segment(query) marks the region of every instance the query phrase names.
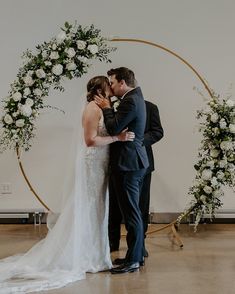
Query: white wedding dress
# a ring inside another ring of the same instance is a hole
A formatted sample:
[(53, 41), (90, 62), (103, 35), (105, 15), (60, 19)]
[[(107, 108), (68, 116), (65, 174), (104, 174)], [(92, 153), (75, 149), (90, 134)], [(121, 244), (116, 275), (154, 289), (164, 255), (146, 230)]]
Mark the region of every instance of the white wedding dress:
[[(74, 181), (66, 203), (57, 221), (46, 237), (34, 246), (26, 253), (22, 255), (12, 256), (4, 259), (0, 261), (0, 293), (27, 293), (58, 288), (62, 287), (69, 283), (85, 278), (85, 272), (96, 272), (108, 269), (112, 267), (108, 238), (108, 208), (107, 185), (108, 151), (108, 146), (94, 147), (85, 147), (84, 144), (80, 144), (74, 172)], [(107, 135), (102, 116), (99, 123), (98, 134), (101, 136)]]

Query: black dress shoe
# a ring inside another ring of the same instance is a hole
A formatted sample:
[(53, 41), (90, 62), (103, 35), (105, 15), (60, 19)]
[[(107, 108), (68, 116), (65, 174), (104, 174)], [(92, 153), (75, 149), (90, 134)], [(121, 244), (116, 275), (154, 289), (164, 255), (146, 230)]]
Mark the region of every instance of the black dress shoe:
[(119, 266), (120, 267), (113, 268), (109, 271), (113, 274), (120, 274), (125, 273), (138, 271), (140, 267), (140, 266), (139, 262), (134, 262), (134, 263), (129, 262)]
[[(113, 265), (122, 265), (126, 263), (126, 259), (124, 258), (118, 258), (113, 261)], [(144, 256), (143, 258), (139, 263), (140, 266), (144, 266), (145, 265)]]
[(113, 261), (113, 265), (123, 265), (126, 261), (126, 259), (124, 258), (117, 258)]

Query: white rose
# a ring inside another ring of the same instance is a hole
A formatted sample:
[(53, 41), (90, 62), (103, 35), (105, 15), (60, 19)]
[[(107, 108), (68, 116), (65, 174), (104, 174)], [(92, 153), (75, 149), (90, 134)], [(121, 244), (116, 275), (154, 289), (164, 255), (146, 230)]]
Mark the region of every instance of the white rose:
[(201, 176), (203, 180), (210, 180), (212, 177), (212, 171), (209, 169), (204, 169), (202, 172)]
[(227, 160), (221, 160), (219, 163), (219, 167), (222, 168), (224, 168), (227, 164)]
[(233, 107), (235, 104), (235, 102), (232, 100), (228, 99), (226, 102), (226, 105), (230, 107)]
[(233, 142), (227, 141), (222, 141), (220, 144), (221, 149), (224, 150), (228, 151), (229, 150), (233, 148), (232, 143)]
[(12, 114), (13, 117), (17, 117), (19, 113), (19, 111), (17, 111)]
[(48, 53), (45, 49), (43, 52), (42, 50), (42, 56), (45, 60), (48, 56)]
[(205, 186), (203, 189), (206, 194), (211, 194), (213, 190), (212, 189), (210, 186)]
[(57, 49), (57, 45), (55, 43), (52, 45), (52, 49), (55, 50)]
[(49, 61), (45, 61), (45, 65), (47, 66), (51, 66), (53, 64)]
[(26, 75), (23, 79), (25, 84), (27, 85), (25, 86), (32, 86), (34, 83), (34, 81), (30, 75)]
[(220, 151), (216, 149), (212, 149), (210, 152), (211, 157), (215, 158), (218, 157), (218, 156), (220, 152)]
[(224, 178), (224, 173), (222, 171), (218, 171), (216, 175), (217, 178), (221, 180), (222, 179)]
[(80, 50), (82, 50), (86, 48), (86, 42), (81, 40), (79, 40), (75, 43), (77, 44), (77, 48)]
[(62, 74), (63, 72), (63, 66), (60, 64), (56, 64), (58, 65), (53, 66), (52, 71), (54, 74), (58, 76)]
[(117, 112), (117, 109), (121, 101), (119, 100), (117, 100), (113, 105), (114, 112)]
[(53, 51), (52, 53), (51, 51), (50, 58), (51, 59), (55, 60), (59, 58), (59, 55), (57, 51)]
[(230, 173), (231, 173), (235, 171), (235, 165), (233, 163), (229, 163), (228, 165), (228, 169)]
[(214, 124), (215, 123), (218, 121), (219, 117), (217, 113), (213, 113), (215, 114), (211, 115), (211, 120)]
[(66, 68), (70, 71), (75, 70), (77, 68), (76, 64), (72, 62), (73, 63), (68, 63), (66, 66)]
[(230, 132), (234, 134), (235, 132), (235, 124), (229, 124), (229, 128)]
[(28, 98), (27, 98), (25, 102), (25, 104), (31, 107), (33, 106), (34, 102), (32, 99)]
[(46, 74), (43, 69), (37, 69), (39, 70), (35, 70), (37, 71), (35, 72), (37, 77), (41, 79), (46, 77)]
[(90, 53), (94, 55), (95, 54), (98, 52), (98, 46), (94, 44), (90, 45), (86, 48), (90, 51)]
[(206, 164), (206, 166), (210, 167), (211, 168), (215, 167), (214, 166), (214, 161), (212, 159), (210, 162), (209, 160)]
[(88, 60), (89, 59), (83, 56), (79, 56), (77, 59), (84, 63), (86, 63)]
[(22, 105), (21, 110), (20, 109), (21, 114), (27, 117), (28, 117), (32, 114), (32, 110), (30, 106), (28, 105)]
[(17, 120), (15, 124), (16, 124), (17, 127), (23, 127), (24, 125), (24, 119), (21, 119)]
[(27, 97), (27, 96), (31, 94), (31, 91), (28, 87), (24, 89), (23, 95)]
[(20, 101), (22, 97), (22, 94), (19, 92), (15, 92), (12, 96), (13, 100), (16, 101)]
[(35, 89), (33, 90), (35, 91), (33, 91), (35, 95), (41, 97), (42, 93), (41, 89), (37, 88)]
[(11, 124), (13, 123), (13, 119), (12, 118), (9, 114), (6, 114), (4, 118), (5, 123), (10, 125)]
[(75, 50), (73, 49), (75, 48), (68, 48), (66, 51), (67, 54), (69, 58), (73, 58), (76, 54)]
[(63, 31), (59, 31), (61, 32), (57, 35), (56, 40), (58, 43), (62, 43), (66, 38), (66, 33)]
[(225, 129), (227, 125), (226, 121), (223, 119), (221, 119), (219, 123), (221, 129)]
[(214, 188), (218, 183), (217, 179), (215, 178), (217, 177), (213, 177), (211, 180), (211, 183)]

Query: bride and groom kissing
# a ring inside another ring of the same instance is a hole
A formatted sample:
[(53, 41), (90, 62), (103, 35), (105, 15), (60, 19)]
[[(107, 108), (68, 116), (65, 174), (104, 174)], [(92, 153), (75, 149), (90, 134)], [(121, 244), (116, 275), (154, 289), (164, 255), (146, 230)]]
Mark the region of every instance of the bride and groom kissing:
[[(87, 85), (87, 103), (83, 112), (82, 125), (84, 134), (85, 148), (77, 151), (79, 160), (75, 159), (75, 180), (67, 201), (56, 223), (45, 238), (32, 247), (29, 251), (21, 255), (12, 256), (0, 261), (0, 287), (6, 294), (16, 290), (25, 293), (60, 288), (67, 284), (84, 278), (86, 272), (96, 272), (110, 269), (112, 274), (118, 274), (137, 271), (144, 262), (144, 232), (142, 216), (139, 206), (140, 186), (149, 164), (145, 147), (143, 143), (146, 120), (146, 105), (140, 87), (136, 87), (136, 82), (133, 70), (123, 67), (108, 70), (109, 79), (104, 76), (98, 76), (91, 79)], [(116, 192), (118, 206), (122, 214), (127, 232), (127, 250), (125, 258), (116, 260), (117, 267), (113, 267), (110, 254), (108, 231), (108, 196), (107, 191), (108, 177), (112, 177)], [(116, 111), (111, 107), (109, 98), (114, 95), (120, 98), (120, 103)]]

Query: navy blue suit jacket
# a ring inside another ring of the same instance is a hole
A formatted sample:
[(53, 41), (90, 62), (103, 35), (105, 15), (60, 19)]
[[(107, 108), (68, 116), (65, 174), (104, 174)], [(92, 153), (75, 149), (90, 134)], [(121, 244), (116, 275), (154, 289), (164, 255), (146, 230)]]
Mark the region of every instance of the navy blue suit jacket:
[(117, 135), (126, 128), (130, 131), (135, 132), (135, 138), (133, 142), (129, 141), (125, 142), (121, 142), (119, 141), (111, 144), (110, 149), (110, 163), (111, 169), (117, 170), (128, 171), (134, 171), (149, 167), (148, 159), (145, 147), (143, 142), (144, 140), (144, 135), (146, 120), (146, 108), (144, 100), (141, 89), (138, 87), (127, 93), (121, 101), (118, 108), (117, 112), (110, 108), (103, 110), (104, 120), (107, 130), (110, 135)]

